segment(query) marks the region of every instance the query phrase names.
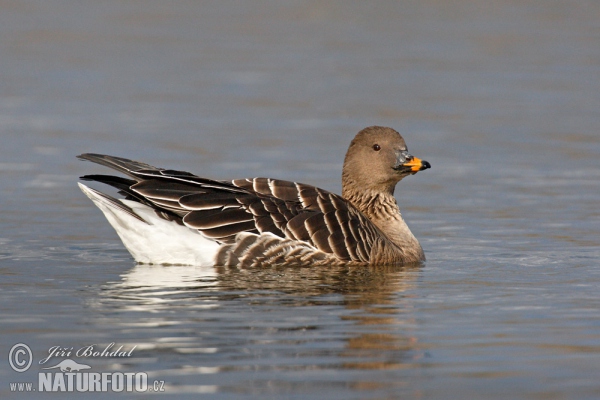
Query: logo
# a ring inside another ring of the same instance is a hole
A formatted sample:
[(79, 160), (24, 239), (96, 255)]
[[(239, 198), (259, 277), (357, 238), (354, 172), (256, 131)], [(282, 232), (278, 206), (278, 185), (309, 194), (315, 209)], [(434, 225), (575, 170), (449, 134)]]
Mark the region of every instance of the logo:
[(61, 372), (70, 372), (83, 370), (92, 368), (89, 365), (81, 364), (69, 359), (66, 359), (61, 362), (55, 366), (52, 367), (42, 368), (46, 370), (50, 369), (59, 368)]
[(28, 345), (21, 343), (13, 345), (10, 351), (8, 357), (11, 368), (15, 371), (20, 373), (27, 371), (30, 367), (32, 363), (33, 358), (31, 350)]
[[(87, 364), (95, 358), (113, 358), (130, 357), (137, 346), (127, 350), (122, 346), (116, 347), (114, 342), (100, 348), (94, 344), (77, 349), (70, 347), (54, 346), (48, 349), (47, 355), (38, 361), (39, 368), (36, 387), (34, 382), (10, 382), (10, 392), (165, 392), (164, 381), (156, 380), (152, 382), (148, 382), (148, 374), (144, 372), (99, 372), (91, 371), (93, 363)], [(11, 367), (15, 372), (22, 373), (30, 369), (34, 358), (30, 347), (23, 343), (16, 343), (9, 351), (8, 360)], [(85, 363), (76, 361), (72, 358), (84, 359)]]

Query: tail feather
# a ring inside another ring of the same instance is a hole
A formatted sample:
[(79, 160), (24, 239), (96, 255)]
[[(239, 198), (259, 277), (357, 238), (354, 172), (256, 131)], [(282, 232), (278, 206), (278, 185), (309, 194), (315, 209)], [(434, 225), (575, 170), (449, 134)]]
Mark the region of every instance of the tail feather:
[(96, 190), (88, 187), (78, 182), (79, 187), (83, 192), (89, 198), (102, 210), (106, 207), (110, 209), (111, 208), (118, 210), (142, 222), (149, 223), (133, 211), (133, 209), (129, 207), (120, 201), (114, 198)]
[(94, 181), (103, 183), (116, 188), (120, 191), (128, 192), (131, 186), (137, 183), (137, 181), (116, 176), (110, 175), (95, 174), (91, 175), (84, 175), (79, 178), (86, 181)]
[(214, 266), (214, 257), (219, 247), (218, 243), (204, 236), (195, 229), (191, 229), (181, 224), (181, 218), (173, 219), (166, 214), (160, 215), (159, 210), (138, 201), (125, 199), (119, 200), (79, 183), (81, 189), (104, 214), (108, 221), (115, 230), (128, 250), (137, 262), (155, 264), (172, 264), (210, 266)]

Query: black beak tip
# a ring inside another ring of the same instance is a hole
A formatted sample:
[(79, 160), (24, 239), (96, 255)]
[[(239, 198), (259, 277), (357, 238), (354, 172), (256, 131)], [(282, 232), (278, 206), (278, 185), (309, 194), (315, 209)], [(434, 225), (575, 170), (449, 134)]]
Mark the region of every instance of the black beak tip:
[(421, 170), (423, 170), (431, 168), (431, 164), (428, 162), (423, 160), (422, 163)]

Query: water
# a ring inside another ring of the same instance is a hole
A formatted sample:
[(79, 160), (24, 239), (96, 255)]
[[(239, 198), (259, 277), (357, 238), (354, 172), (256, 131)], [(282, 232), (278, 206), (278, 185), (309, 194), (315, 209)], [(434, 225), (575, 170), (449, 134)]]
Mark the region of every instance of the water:
[[(10, 392), (12, 382), (38, 382), (39, 363), (54, 345), (76, 350), (94, 343), (99, 350), (113, 343), (131, 351), (131, 357), (69, 357), (96, 372), (147, 372), (150, 383), (164, 381), (165, 396), (186, 398), (235, 399), (531, 398), (566, 399), (599, 399), (598, 368), (600, 360), (600, 252), (599, 173), (600, 139), (600, 6), (593, 1), (452, 2), (433, 1), (365, 3), (292, 1), (254, 2), (136, 2), (5, 1), (0, 4), (0, 184), (0, 344), (0, 397), (5, 398), (45, 398), (53, 394)], [(372, 124), (389, 125), (404, 133), (411, 153), (430, 162), (433, 168), (402, 181), (396, 192), (404, 216), (426, 251), (426, 264), (401, 268), (267, 269), (244, 270), (136, 265), (101, 214), (76, 187), (77, 176), (104, 171), (73, 156), (88, 151), (109, 153), (218, 178), (265, 176), (308, 182), (339, 193), (341, 163), (350, 140), (359, 129)], [(11, 347), (20, 341), (31, 348), (35, 364), (26, 373), (13, 372), (6, 359)], [(67, 356), (54, 358), (45, 365), (55, 365)], [(119, 392), (122, 398), (141, 396)]]

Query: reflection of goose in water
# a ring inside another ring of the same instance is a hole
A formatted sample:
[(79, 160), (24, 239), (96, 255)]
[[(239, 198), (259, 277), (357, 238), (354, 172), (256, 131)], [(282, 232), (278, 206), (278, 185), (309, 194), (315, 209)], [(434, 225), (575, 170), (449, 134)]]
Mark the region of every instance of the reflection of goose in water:
[[(121, 281), (107, 284), (102, 292), (104, 298), (97, 305), (120, 310), (117, 325), (122, 324), (128, 332), (137, 327), (141, 336), (147, 339), (142, 347), (152, 355), (155, 351), (187, 354), (185, 364), (202, 366), (202, 373), (241, 369), (259, 363), (252, 368), (271, 370), (285, 370), (289, 368), (329, 369), (333, 364), (338, 368), (361, 369), (387, 369), (402, 368), (407, 360), (422, 356), (417, 339), (408, 331), (415, 323), (411, 315), (411, 299), (403, 294), (413, 288), (420, 269), (417, 265), (400, 267), (380, 266), (359, 267), (335, 266), (325, 269), (289, 267), (255, 268), (242, 269), (226, 267), (209, 268), (186, 266), (162, 266), (138, 264), (125, 274)], [(270, 353), (282, 352), (283, 361), (277, 367), (261, 361), (263, 352)], [(186, 367), (193, 373), (196, 367)]]
[[(129, 271), (122, 275), (121, 282), (112, 282), (106, 285), (102, 293), (113, 302), (117, 301), (126, 311), (145, 311), (154, 313), (163, 310), (168, 310), (182, 300), (189, 301), (195, 297), (194, 293), (210, 289), (216, 285), (216, 270), (212, 267), (169, 265), (137, 264)], [(187, 305), (192, 309), (205, 308), (213, 308), (218, 305), (213, 301), (206, 302), (191, 302)]]
[(131, 289), (136, 287), (152, 289), (163, 289), (171, 288), (176, 289), (183, 288), (198, 287), (200, 282), (213, 282), (217, 275), (215, 269), (211, 267), (182, 266), (176, 265), (165, 266), (153, 265), (144, 265), (138, 264), (126, 274), (122, 276), (123, 280), (119, 285), (125, 288)]
[[(242, 290), (246, 288), (260, 292), (267, 290), (281, 292), (298, 297), (289, 305), (293, 307), (304, 306), (314, 306), (317, 311), (319, 306), (339, 305), (344, 307), (344, 311), (339, 312), (340, 319), (353, 326), (346, 329), (345, 346), (338, 353), (340, 367), (350, 369), (393, 369), (405, 367), (407, 359), (421, 358), (424, 354), (417, 339), (406, 331), (416, 323), (411, 315), (412, 308), (410, 298), (403, 297), (403, 293), (413, 288), (420, 269), (417, 263), (409, 266), (334, 267), (326, 271), (309, 268), (254, 268), (248, 271), (221, 267), (217, 268), (219, 284), (231, 288)], [(264, 306), (269, 307), (272, 303), (272, 296), (265, 295)], [(324, 329), (317, 323), (309, 324), (310, 329)], [(331, 294), (342, 295), (331, 298)], [(255, 299), (255, 304), (261, 300)]]
[(126, 199), (118, 200), (81, 184), (81, 189), (103, 212), (137, 262), (161, 264), (248, 266), (282, 265), (329, 266), (336, 264), (372, 265), (381, 264), (402, 264), (425, 260), (424, 251), (402, 218), (394, 197), (395, 186), (403, 178), (430, 167), (429, 163), (409, 154), (402, 135), (390, 128), (369, 127), (358, 133), (349, 146), (342, 171), (342, 197), (313, 186), (292, 182), (263, 178), (216, 181), (180, 171), (169, 170), (122, 158), (97, 154), (81, 154), (79, 158), (100, 164), (126, 174), (129, 178), (105, 175), (87, 175), (81, 179), (101, 182), (117, 188)]

